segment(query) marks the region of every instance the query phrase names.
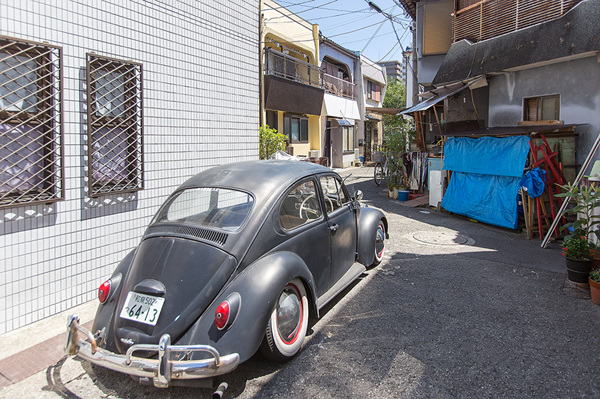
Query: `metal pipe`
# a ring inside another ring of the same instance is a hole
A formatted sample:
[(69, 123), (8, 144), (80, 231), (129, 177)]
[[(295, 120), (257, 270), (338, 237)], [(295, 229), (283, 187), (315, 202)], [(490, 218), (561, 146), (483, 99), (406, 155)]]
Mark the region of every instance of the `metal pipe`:
[[(551, 235), (557, 226), (560, 219), (569, 202), (568, 196), (563, 202), (551, 226), (543, 240), (540, 247), (545, 249), (549, 241)], [(597, 137), (595, 142), (579, 172), (573, 184), (573, 185), (577, 185), (581, 180), (591, 161), (592, 157), (596, 152), (600, 144), (600, 133)]]

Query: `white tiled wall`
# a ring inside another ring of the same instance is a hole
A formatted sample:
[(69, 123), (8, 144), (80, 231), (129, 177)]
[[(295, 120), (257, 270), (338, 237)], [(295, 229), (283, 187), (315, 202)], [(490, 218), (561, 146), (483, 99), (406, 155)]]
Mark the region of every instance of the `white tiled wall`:
[[(0, 335), (95, 298), (98, 286), (108, 277), (126, 253), (138, 244), (145, 227), (165, 197), (184, 180), (208, 167), (224, 163), (258, 158), (259, 73), (258, 68), (258, 1), (198, 0), (1, 0), (0, 5), (0, 35), (61, 46), (63, 54), (64, 148), (66, 200), (50, 205), (26, 206), (0, 211)], [(91, 199), (85, 196), (85, 64), (87, 52), (143, 63), (144, 137), (144, 190), (132, 195), (115, 195)]]

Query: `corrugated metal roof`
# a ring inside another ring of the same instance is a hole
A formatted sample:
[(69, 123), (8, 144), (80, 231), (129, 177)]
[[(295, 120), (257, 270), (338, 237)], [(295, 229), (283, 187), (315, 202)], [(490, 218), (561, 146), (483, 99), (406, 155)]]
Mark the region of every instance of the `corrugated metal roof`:
[(414, 106), (401, 111), (399, 115), (411, 113), (426, 110), (433, 106), (447, 97), (451, 96), (477, 83), (481, 83), (485, 76), (478, 76), (476, 77), (467, 79), (457, 82), (442, 86), (419, 95), (421, 97), (427, 98), (424, 101)]

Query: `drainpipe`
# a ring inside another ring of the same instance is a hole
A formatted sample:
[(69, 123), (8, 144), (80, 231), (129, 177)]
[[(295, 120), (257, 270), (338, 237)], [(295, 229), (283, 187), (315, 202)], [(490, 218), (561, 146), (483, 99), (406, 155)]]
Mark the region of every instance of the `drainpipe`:
[(418, 58), (417, 60), (418, 55), (417, 48), (416, 43), (417, 45), (416, 32), (416, 20), (414, 20), (412, 24), (412, 40), (413, 48), (412, 46), (413, 70), (413, 94), (412, 92), (413, 100), (413, 106), (418, 104), (418, 62)]
[(262, 26), (264, 18), (261, 7), (261, 2), (259, 2), (259, 41), (258, 52), (259, 74), (259, 127), (264, 125), (264, 107), (263, 100), (264, 82), (263, 69), (262, 54), (264, 45), (262, 35)]

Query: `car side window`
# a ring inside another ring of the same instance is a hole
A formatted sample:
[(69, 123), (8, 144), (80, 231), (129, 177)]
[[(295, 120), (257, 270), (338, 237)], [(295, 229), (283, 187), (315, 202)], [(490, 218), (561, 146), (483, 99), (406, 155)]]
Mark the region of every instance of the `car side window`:
[(308, 223), (313, 220), (321, 218), (323, 213), (320, 204), (315, 184), (312, 180), (308, 180), (301, 183), (288, 192), (281, 205), (279, 213), (279, 219), (281, 227), (285, 230), (290, 230)]
[(334, 176), (324, 176), (320, 178), (320, 182), (322, 189), (325, 201), (325, 205), (327, 213), (330, 213), (341, 207), (348, 202), (348, 198), (342, 188), (342, 184), (340, 180)]

